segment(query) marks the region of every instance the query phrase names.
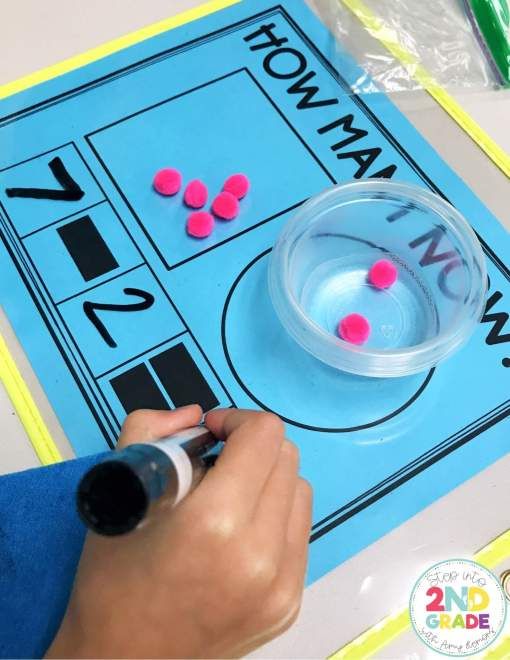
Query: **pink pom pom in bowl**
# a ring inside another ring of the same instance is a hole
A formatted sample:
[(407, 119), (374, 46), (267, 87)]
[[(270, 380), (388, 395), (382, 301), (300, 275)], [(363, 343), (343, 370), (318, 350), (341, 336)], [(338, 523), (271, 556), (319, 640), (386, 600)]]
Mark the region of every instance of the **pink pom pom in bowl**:
[[(458, 350), (472, 335), (483, 313), (487, 286), (485, 258), (479, 241), (468, 223), (456, 209), (440, 197), (415, 185), (372, 179), (333, 187), (306, 202), (284, 228), (272, 252), (269, 270), (269, 289), (274, 308), (284, 327), (297, 343), (321, 361), (343, 371), (364, 376), (381, 377), (405, 376), (429, 369)], [(371, 333), (362, 344), (350, 341), (347, 335), (338, 332), (339, 323), (351, 314), (365, 317)]]

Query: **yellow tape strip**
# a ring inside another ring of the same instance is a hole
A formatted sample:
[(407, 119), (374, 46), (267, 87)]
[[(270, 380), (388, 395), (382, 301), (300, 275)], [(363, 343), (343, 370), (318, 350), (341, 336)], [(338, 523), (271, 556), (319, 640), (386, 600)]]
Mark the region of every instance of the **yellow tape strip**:
[(32, 73), (9, 83), (0, 86), (0, 99), (4, 98), (93, 62), (154, 36), (183, 25), (238, 3), (243, 0), (211, 0), (194, 8), (158, 22), (113, 40), (53, 65)]
[(476, 122), (446, 90), (438, 84), (430, 73), (420, 64), (418, 59), (399, 43), (396, 33), (378, 17), (360, 0), (337, 0), (344, 4), (363, 24), (371, 36), (378, 40), (391, 54), (405, 66), (409, 73), (437, 102), (472, 139), (500, 169), (510, 179), (510, 155), (505, 152)]
[[(40, 70), (9, 83), (0, 86), (0, 99), (4, 98), (93, 62), (149, 38), (175, 28), (236, 4), (243, 0), (211, 0), (199, 6), (116, 39), (56, 64)], [(46, 465), (62, 461), (62, 457), (50, 434), (23, 378), (16, 365), (4, 340), (0, 334), (0, 380), (4, 385), (38, 457), (42, 464)]]
[(407, 609), (397, 614), (386, 617), (381, 622), (364, 633), (341, 649), (329, 656), (329, 660), (364, 660), (371, 657), (380, 650), (391, 642), (401, 634), (406, 631), (410, 624), (409, 612)]
[(486, 653), (483, 657), (492, 660), (508, 660), (510, 657), (510, 636), (505, 636), (501, 642), (495, 647), (491, 650)]
[(2, 336), (0, 334), (0, 380), (3, 384), (24, 427), (38, 457), (43, 466), (62, 461), (62, 457), (47, 428), (25, 382), (22, 377)]
[[(378, 624), (365, 632), (357, 638), (330, 656), (328, 660), (366, 660), (372, 657), (401, 634), (409, 630), (411, 626), (408, 607), (396, 614), (385, 618)], [(473, 560), (489, 569), (493, 569), (506, 560), (510, 559), (510, 529), (475, 554)], [(506, 638), (491, 650), (490, 658), (510, 658), (510, 636)], [(498, 655), (501, 651), (502, 655)]]

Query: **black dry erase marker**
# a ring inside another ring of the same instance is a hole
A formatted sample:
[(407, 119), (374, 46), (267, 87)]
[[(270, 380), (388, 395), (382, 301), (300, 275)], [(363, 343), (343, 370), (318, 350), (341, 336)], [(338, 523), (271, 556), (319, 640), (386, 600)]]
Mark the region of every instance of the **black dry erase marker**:
[(219, 442), (205, 427), (200, 426), (185, 430), (151, 444), (133, 444), (118, 452), (114, 452), (103, 461), (92, 468), (83, 476), (77, 491), (77, 507), (81, 518), (88, 527), (97, 533), (110, 536), (122, 534), (135, 529), (144, 518), (151, 502), (163, 496), (170, 507), (174, 506), (198, 484), (216, 457), (209, 453)]

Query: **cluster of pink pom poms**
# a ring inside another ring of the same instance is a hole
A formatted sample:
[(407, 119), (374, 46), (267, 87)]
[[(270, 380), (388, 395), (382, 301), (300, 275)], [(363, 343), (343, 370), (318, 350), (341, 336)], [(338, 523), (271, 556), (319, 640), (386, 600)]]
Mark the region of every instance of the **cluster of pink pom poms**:
[[(201, 239), (207, 237), (212, 233), (215, 223), (214, 216), (225, 221), (231, 221), (238, 216), (240, 208), (240, 200), (246, 196), (250, 187), (250, 182), (244, 174), (235, 174), (227, 178), (220, 193), (214, 199), (211, 206), (212, 213), (201, 209), (206, 205), (209, 193), (206, 185), (200, 179), (194, 179), (187, 184), (184, 193), (183, 200), (187, 207), (193, 210), (188, 217), (186, 225), (186, 232), (192, 237)], [(153, 180), (153, 187), (160, 194), (166, 196), (175, 196), (182, 187), (182, 175), (176, 168), (164, 168), (157, 172)]]

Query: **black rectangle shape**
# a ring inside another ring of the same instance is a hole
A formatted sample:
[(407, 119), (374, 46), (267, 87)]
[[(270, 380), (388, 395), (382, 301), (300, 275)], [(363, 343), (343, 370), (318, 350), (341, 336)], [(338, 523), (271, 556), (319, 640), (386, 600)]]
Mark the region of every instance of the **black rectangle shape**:
[(198, 403), (205, 412), (217, 406), (219, 402), (201, 372), (183, 343), (180, 343), (149, 360), (162, 384), (175, 406), (178, 407), (194, 403)]
[(89, 281), (113, 270), (119, 265), (88, 214), (65, 225), (61, 226), (57, 230), (66, 248), (85, 281)]
[(111, 379), (110, 382), (123, 407), (127, 414), (135, 410), (143, 408), (154, 409), (158, 410), (163, 409), (171, 409), (150, 372), (145, 364), (140, 364), (117, 376)]

